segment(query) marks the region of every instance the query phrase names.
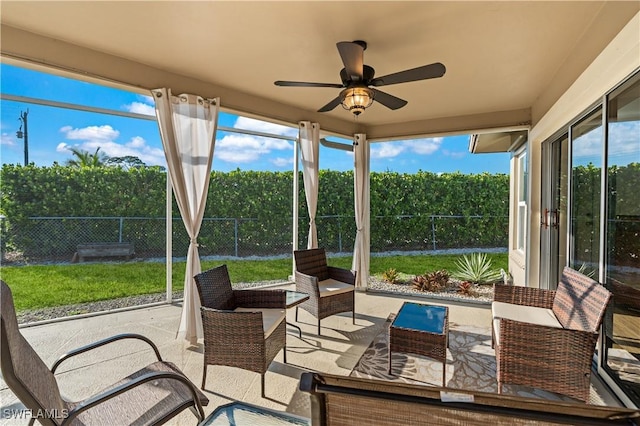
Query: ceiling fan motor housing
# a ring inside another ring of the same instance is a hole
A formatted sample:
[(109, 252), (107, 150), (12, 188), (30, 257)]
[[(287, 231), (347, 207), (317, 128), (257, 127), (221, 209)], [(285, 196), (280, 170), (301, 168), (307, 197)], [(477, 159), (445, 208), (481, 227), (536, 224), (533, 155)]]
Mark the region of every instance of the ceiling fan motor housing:
[[(374, 78), (375, 72), (374, 68), (367, 65), (363, 65), (363, 77), (361, 81), (368, 85), (370, 81)], [(353, 81), (347, 74), (346, 68), (343, 68), (340, 72), (340, 77), (344, 86), (347, 87), (352, 83), (357, 83)]]

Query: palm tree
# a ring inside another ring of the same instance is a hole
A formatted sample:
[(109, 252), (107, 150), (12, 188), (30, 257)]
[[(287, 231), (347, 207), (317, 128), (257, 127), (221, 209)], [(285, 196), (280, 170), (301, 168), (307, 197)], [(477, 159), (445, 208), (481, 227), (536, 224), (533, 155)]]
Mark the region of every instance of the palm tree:
[(109, 158), (106, 154), (99, 152), (100, 148), (99, 146), (93, 154), (87, 151), (78, 148), (70, 147), (69, 149), (75, 158), (66, 161), (66, 165), (72, 167), (80, 168), (91, 167), (101, 167), (105, 165)]

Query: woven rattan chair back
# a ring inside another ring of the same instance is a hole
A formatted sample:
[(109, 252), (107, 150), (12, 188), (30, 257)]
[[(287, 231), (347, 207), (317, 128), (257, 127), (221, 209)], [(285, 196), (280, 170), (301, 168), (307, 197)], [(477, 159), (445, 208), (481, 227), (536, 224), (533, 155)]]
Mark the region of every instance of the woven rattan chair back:
[(327, 263), (326, 253), (324, 248), (315, 248), (317, 249), (300, 250), (294, 251), (294, 255), (296, 270), (300, 272), (308, 275), (317, 277), (319, 282), (329, 278)]
[[(296, 307), (296, 321), (298, 321), (298, 311), (302, 309), (312, 314), (317, 320), (317, 330), (319, 336), (321, 332), (320, 320), (329, 316), (344, 312), (352, 312), (352, 320), (355, 325), (355, 307), (354, 303), (355, 281), (356, 271), (328, 266), (325, 248), (318, 248), (293, 251), (296, 268), (295, 274), (296, 290), (309, 295), (309, 300)], [(351, 291), (335, 293), (321, 296), (319, 282), (331, 279), (353, 286)]]
[[(59, 413), (61, 416), (68, 407), (62, 398), (54, 375), (22, 335), (19, 331), (12, 294), (10, 289), (4, 281), (0, 281), (1, 289), (0, 299), (1, 335), (1, 355), (0, 364), (3, 378), (9, 387), (25, 405), (27, 409), (37, 412)], [(40, 418), (42, 424), (54, 425), (61, 423), (56, 419)]]
[(564, 328), (569, 329), (581, 330), (593, 333), (597, 333), (605, 311), (607, 307), (611, 294), (604, 286), (587, 276), (568, 267), (564, 267), (556, 292), (552, 309), (558, 320)]
[[(509, 426), (594, 425), (635, 425), (640, 419), (640, 411), (628, 408), (589, 405), (579, 403), (510, 396), (456, 389), (455, 394), (451, 394), (451, 389), (413, 384), (349, 377), (318, 373), (305, 372), (301, 376), (299, 390), (310, 394), (311, 404), (311, 419), (313, 425), (368, 425), (387, 426), (427, 424), (440, 425)], [(452, 399), (445, 403), (445, 395), (459, 400)]]
[(204, 271), (194, 277), (200, 298), (201, 305), (209, 308), (223, 310), (232, 310), (236, 308), (236, 304), (227, 267), (225, 263), (223, 265)]

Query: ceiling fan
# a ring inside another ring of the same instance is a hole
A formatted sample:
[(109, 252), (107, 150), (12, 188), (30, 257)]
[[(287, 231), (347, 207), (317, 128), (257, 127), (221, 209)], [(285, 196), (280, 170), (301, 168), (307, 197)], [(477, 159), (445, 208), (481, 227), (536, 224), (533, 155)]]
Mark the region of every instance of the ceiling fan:
[(376, 89), (376, 87), (442, 77), (446, 71), (445, 65), (438, 62), (423, 66), (398, 72), (381, 77), (374, 78), (375, 69), (363, 63), (363, 53), (367, 46), (366, 41), (356, 40), (352, 42), (343, 41), (336, 44), (344, 66), (340, 73), (342, 84), (287, 81), (275, 80), (274, 85), (289, 87), (327, 87), (343, 89), (338, 96), (317, 111), (320, 112), (327, 112), (332, 110), (340, 104), (357, 116), (370, 106), (374, 100), (393, 110), (399, 109), (406, 105), (407, 101)]

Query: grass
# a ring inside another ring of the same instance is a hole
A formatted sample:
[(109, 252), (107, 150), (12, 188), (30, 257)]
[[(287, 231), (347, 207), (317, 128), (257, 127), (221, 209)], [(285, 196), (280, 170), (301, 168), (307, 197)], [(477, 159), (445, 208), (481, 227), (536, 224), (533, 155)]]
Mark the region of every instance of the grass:
[[(1, 279), (8, 283), (12, 290), (17, 311), (113, 299), (122, 297), (165, 292), (165, 265), (161, 263), (132, 262), (130, 263), (99, 263), (64, 265), (3, 266), (0, 271)], [(292, 272), (292, 259), (248, 260), (202, 261), (202, 270), (224, 263), (227, 263), (232, 282), (249, 282), (286, 279)], [(393, 268), (404, 274), (415, 275), (438, 269), (454, 270), (459, 255), (411, 255), (405, 256), (371, 257), (370, 271), (373, 276), (381, 276), (386, 269)], [(178, 292), (184, 288), (185, 262), (175, 262), (172, 269), (173, 289)], [(507, 269), (507, 253), (488, 254), (492, 260), (494, 269)], [(329, 265), (351, 269), (351, 257), (329, 258)]]

